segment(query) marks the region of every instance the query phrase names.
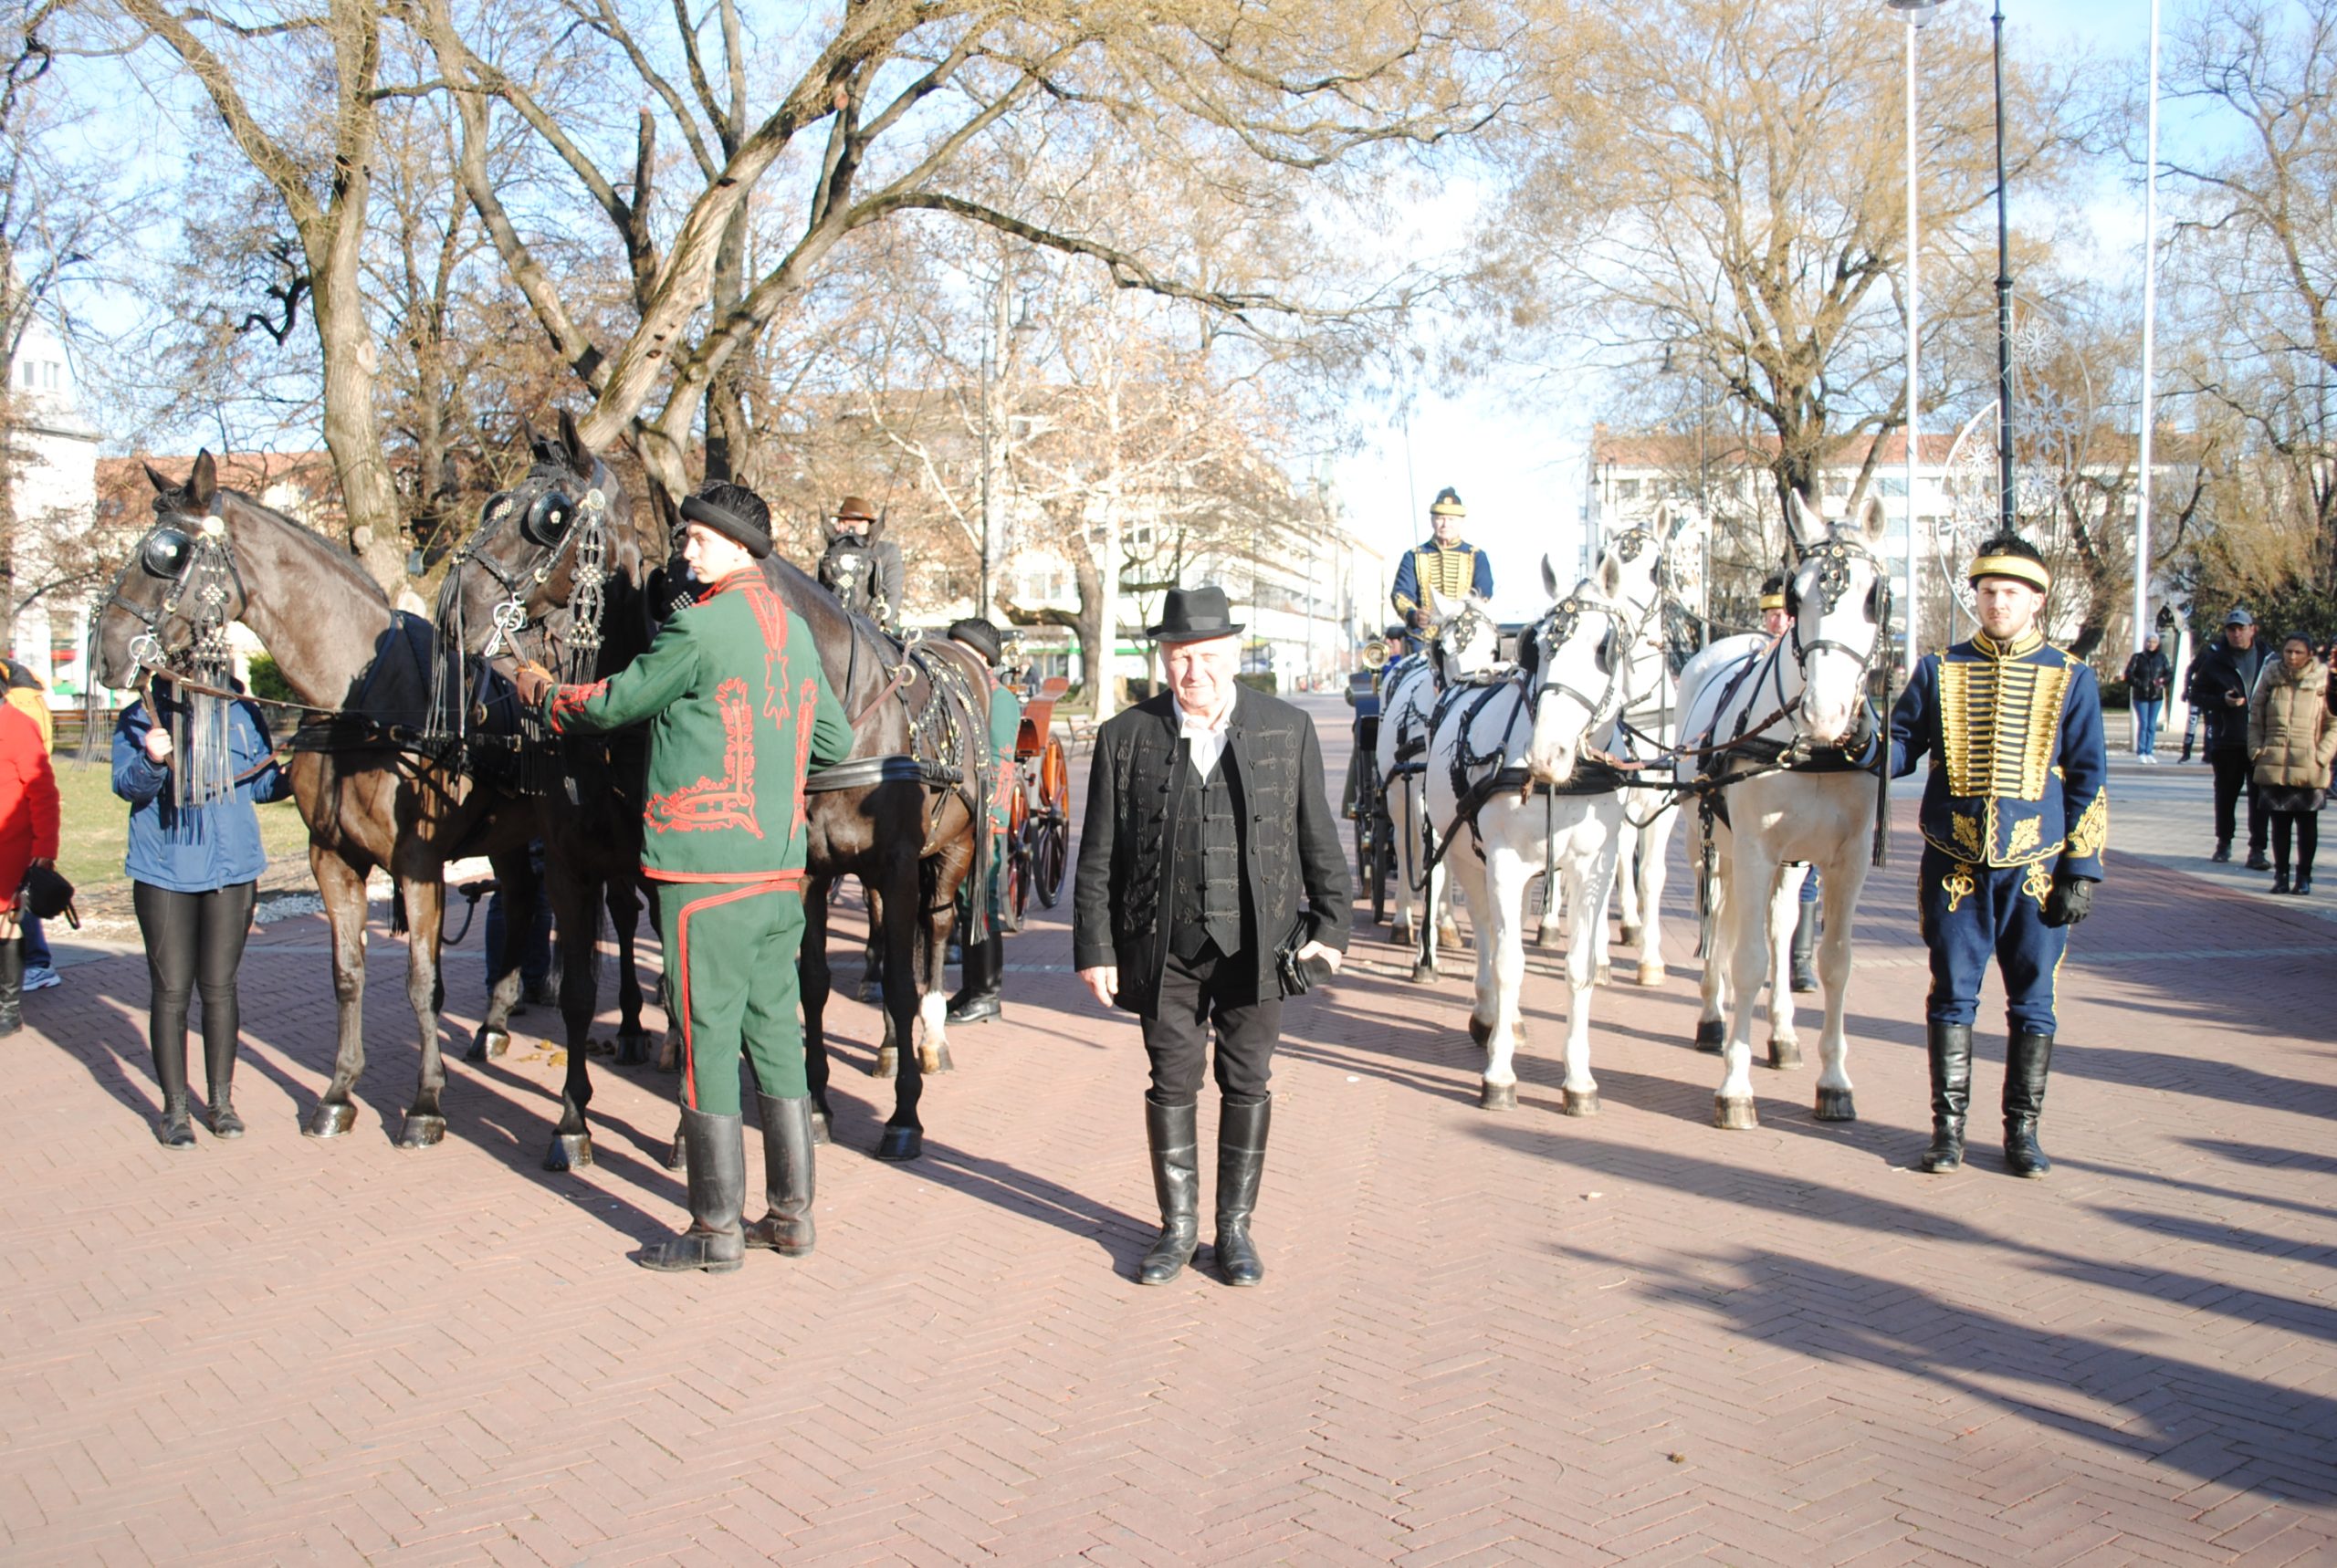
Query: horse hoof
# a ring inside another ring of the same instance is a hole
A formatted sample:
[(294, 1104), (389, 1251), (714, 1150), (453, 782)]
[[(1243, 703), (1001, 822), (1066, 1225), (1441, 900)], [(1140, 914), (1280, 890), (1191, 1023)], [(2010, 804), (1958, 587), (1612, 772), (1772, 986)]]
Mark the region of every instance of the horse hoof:
[(1596, 986), (1607, 986), (1612, 983), (1612, 971), (1610, 963), (1602, 962), (1596, 965), (1593, 980)]
[(319, 1104), (304, 1130), (307, 1136), (321, 1139), (336, 1137), (351, 1131), (356, 1118), (355, 1106), (346, 1102), (325, 1102)]
[(1720, 1053), (1724, 1049), (1725, 1041), (1725, 1021), (1719, 1019), (1699, 1020), (1694, 1039), (1695, 1050), (1710, 1053)]
[(1563, 946), (1563, 929), (1556, 926), (1545, 926), (1537, 928), (1534, 939), (1535, 946), (1543, 949), (1556, 949)]
[(1410, 976), (1411, 981), (1416, 984), (1434, 983), (1440, 977), (1436, 966), (1431, 963), (1423, 961), (1416, 963)]
[(1756, 1128), (1758, 1124), (1755, 1103), (1751, 1097), (1737, 1099), (1717, 1097), (1715, 1103), (1713, 1127), (1724, 1130), (1749, 1130)]
[(875, 1004), (882, 1000), (881, 982), (872, 978), (864, 978), (859, 984), (855, 992), (856, 999), (863, 1004)]
[(502, 1058), (509, 1048), (509, 1035), (508, 1030), (487, 1028), (483, 1026), (477, 1032), (466, 1060), (472, 1063)]
[(556, 1134), (542, 1163), (542, 1169), (551, 1172), (564, 1172), (587, 1168), (595, 1163), (590, 1133)]
[(1797, 1039), (1790, 1037), (1773, 1037), (1769, 1043), (1769, 1064), (1773, 1070), (1793, 1070), (1803, 1066), (1803, 1057)]
[(917, 1160), (922, 1155), (922, 1129), (916, 1126), (896, 1126), (888, 1124), (884, 1130), (876, 1153), (876, 1157), (886, 1162), (903, 1163)]
[(826, 1145), (832, 1143), (832, 1121), (829, 1112), (815, 1107), (811, 1113), (812, 1139), (814, 1145)]
[(938, 1045), (922, 1044), (918, 1047), (918, 1060), (923, 1071), (929, 1074), (949, 1072), (955, 1069), (945, 1040)]
[(1637, 967), (1636, 983), (1642, 987), (1660, 987), (1666, 983), (1667, 970), (1663, 964), (1658, 963), (1642, 963)]
[(1469, 1032), (1472, 1040), (1478, 1047), (1483, 1048), (1488, 1044), (1492, 1034), (1492, 1025), (1472, 1016), (1469, 1022)]
[(649, 1064), (652, 1053), (652, 1038), (646, 1030), (621, 1031), (617, 1038), (618, 1051), (615, 1064), (622, 1068), (637, 1068)]
[(1517, 1087), (1515, 1082), (1495, 1083), (1488, 1082), (1481, 1084), (1480, 1109), (1490, 1111), (1507, 1111), (1515, 1109), (1517, 1102)]
[(1849, 1122), (1856, 1120), (1852, 1089), (1831, 1090), (1820, 1087), (1817, 1092), (1815, 1113), (1817, 1120), (1831, 1122)]
[(444, 1139), (446, 1124), (443, 1115), (408, 1112), (397, 1146), (407, 1149), (419, 1149), (436, 1145)]
[(1597, 1116), (1600, 1109), (1600, 1097), (1598, 1090), (1581, 1091), (1567, 1089), (1563, 1091), (1563, 1114), (1575, 1117)]
[(886, 1045), (880, 1048), (870, 1071), (871, 1076), (881, 1080), (894, 1078), (897, 1071), (898, 1054), (896, 1046)]
[(1636, 925), (1626, 924), (1619, 926), (1619, 937), (1622, 945), (1635, 948), (1640, 946), (1643, 938), (1643, 929)]
[(1441, 946), (1457, 948), (1462, 945), (1462, 939), (1456, 923), (1446, 921), (1438, 926), (1437, 940)]
[(1391, 924), (1389, 934), (1389, 944), (1402, 948), (1416, 948), (1418, 945), (1417, 931), (1409, 931), (1404, 927)]

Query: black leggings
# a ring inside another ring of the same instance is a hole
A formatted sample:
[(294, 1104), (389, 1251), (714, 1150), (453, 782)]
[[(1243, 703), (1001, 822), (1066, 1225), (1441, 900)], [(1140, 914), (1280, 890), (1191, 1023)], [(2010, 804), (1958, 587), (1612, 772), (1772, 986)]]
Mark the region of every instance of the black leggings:
[(142, 883), (133, 883), (133, 904), (146, 949), (151, 977), (150, 1039), (158, 1080), (166, 1095), (183, 1095), (186, 1089), (186, 1019), (191, 991), (199, 987), (203, 1000), (203, 1028), (208, 1080), (216, 1088), (231, 1078), (238, 1040), (239, 1013), (236, 978), (249, 928), (256, 897), (256, 883), (247, 882), (204, 893), (175, 892)]
[(2317, 849), (2318, 829), (2318, 813), (2314, 811), (2271, 811), (2269, 817), (2275, 866), (2279, 872), (2287, 873), (2290, 864), (2290, 824), (2294, 826), (2297, 869), (2300, 874), (2309, 875), (2312, 869)]

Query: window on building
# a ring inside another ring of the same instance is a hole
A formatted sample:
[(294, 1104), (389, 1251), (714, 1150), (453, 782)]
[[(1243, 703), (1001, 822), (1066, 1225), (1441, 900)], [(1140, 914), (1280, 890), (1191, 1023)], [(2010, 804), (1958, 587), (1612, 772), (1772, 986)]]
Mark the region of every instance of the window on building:
[(1640, 481), (1636, 479), (1618, 479), (1615, 484), (1615, 491), (1617, 498), (1624, 500), (1637, 499), (1640, 489)]
[(1903, 497), (1908, 494), (1905, 480), (1903, 475), (1898, 476), (1878, 476), (1879, 495), (1887, 497)]

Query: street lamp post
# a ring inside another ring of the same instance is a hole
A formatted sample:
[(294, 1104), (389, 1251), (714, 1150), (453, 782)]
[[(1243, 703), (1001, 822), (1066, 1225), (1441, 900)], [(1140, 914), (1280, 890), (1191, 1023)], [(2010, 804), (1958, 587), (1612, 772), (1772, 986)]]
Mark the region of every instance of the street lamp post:
[(2138, 458), (2133, 611), (2135, 652), (2141, 652), (2148, 633), (2151, 563), (2152, 484), (2154, 462), (2156, 171), (2158, 133), (2158, 86), (2160, 54), (2160, 3), (2153, 0), (2150, 6), (2149, 81), (2146, 117), (2146, 173), (2143, 245), (2141, 413)]
[(1905, 305), (1906, 316), (1905, 521), (1905, 657), (1911, 669), (1919, 653), (1920, 580), (1917, 568), (1917, 486), (1919, 457), (1919, 326), (1917, 36), (1943, 0), (1885, 0), (1888, 6), (1905, 19), (1906, 213)]
[(2005, 117), (2002, 63), (2004, 16), (2001, 0), (1996, 0), (1992, 17), (1998, 269), (1995, 283), (1997, 308), (1999, 517), (2000, 530), (2009, 534), (2014, 526), (2015, 497), (2011, 368), (2012, 280), (2009, 266), (2008, 217), (2005, 159)]

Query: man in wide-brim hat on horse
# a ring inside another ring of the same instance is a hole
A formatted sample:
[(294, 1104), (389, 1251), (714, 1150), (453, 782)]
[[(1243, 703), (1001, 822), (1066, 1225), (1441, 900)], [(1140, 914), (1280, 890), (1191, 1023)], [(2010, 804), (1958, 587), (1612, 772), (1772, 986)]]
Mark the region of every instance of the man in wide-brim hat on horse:
[(1335, 971), (1347, 943), (1351, 884), (1326, 799), (1319, 742), (1310, 717), (1290, 705), (1237, 684), (1242, 633), (1222, 589), (1210, 585), (1168, 592), (1160, 622), (1148, 630), (1162, 649), (1169, 688), (1111, 719), (1097, 732), (1075, 882), (1074, 965), (1098, 1002), (1137, 1014), (1151, 1069), (1145, 1123), (1163, 1230), (1137, 1270), (1141, 1283), (1160, 1285), (1177, 1278), (1197, 1251), (1199, 1186), (1197, 1103), (1212, 1032), (1221, 1099), (1215, 1250), (1221, 1275), (1232, 1285), (1256, 1284), (1263, 1267), (1249, 1229), (1262, 1179), (1272, 1104), (1267, 1084), (1282, 1024), (1284, 961)]

